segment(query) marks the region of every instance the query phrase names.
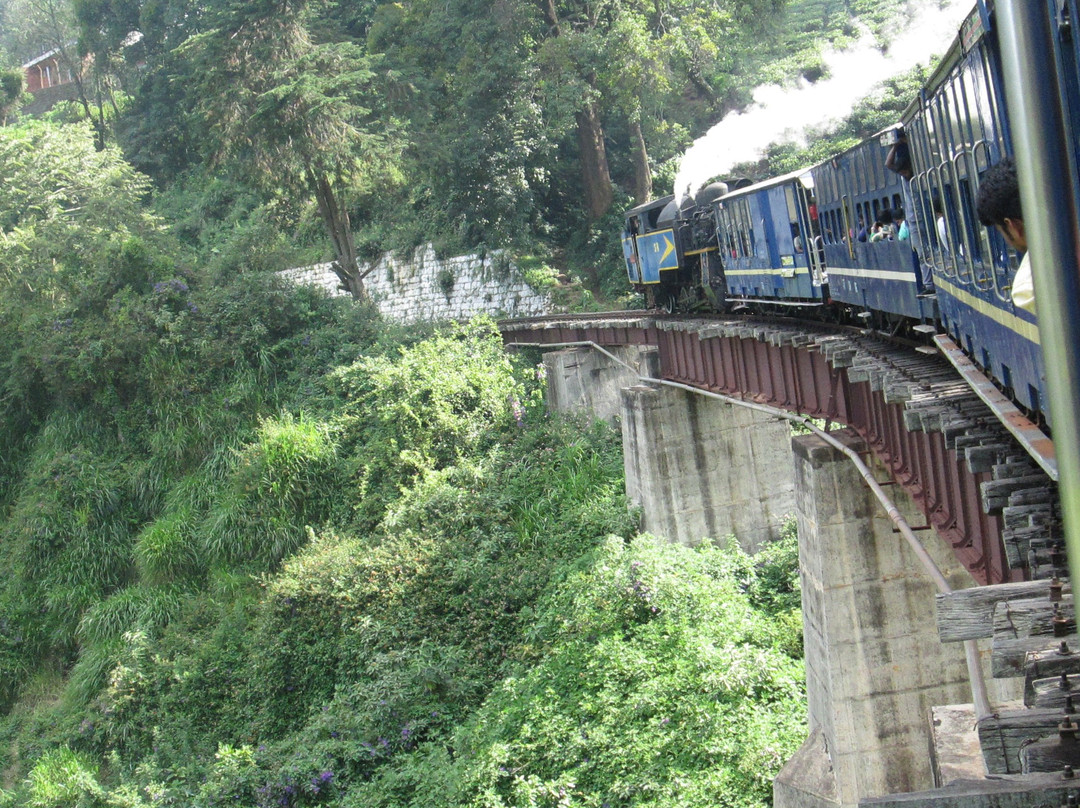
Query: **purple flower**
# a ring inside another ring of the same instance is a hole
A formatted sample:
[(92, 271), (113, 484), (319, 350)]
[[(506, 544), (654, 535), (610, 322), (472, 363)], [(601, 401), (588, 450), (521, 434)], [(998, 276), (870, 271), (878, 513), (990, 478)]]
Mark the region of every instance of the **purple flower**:
[(175, 278), (168, 281), (162, 281), (154, 284), (153, 291), (158, 294), (170, 291), (174, 291), (180, 293), (186, 293), (189, 289), (188, 285), (182, 280)]
[(330, 783), (334, 776), (333, 771), (327, 770), (322, 772), (319, 776), (319, 780), (324, 784)]

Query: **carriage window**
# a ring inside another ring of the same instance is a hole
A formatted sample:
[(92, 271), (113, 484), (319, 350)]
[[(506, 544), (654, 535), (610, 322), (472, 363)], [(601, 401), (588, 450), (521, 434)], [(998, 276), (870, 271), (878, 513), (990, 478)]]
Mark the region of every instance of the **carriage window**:
[(723, 204), (718, 206), (718, 214), (721, 230), (721, 237), (725, 260), (736, 257), (734, 246), (732, 222), (728, 207)]
[[(845, 195), (842, 199), (843, 208), (842, 212), (845, 228), (849, 228), (856, 233), (854, 224), (851, 219), (850, 199)], [(848, 249), (849, 257), (854, 258), (854, 238), (848, 240)]]
[(755, 249), (755, 241), (752, 215), (749, 203), (749, 199), (745, 198), (742, 201), (745, 220), (745, 253), (747, 257), (753, 257)]
[(790, 236), (792, 240), (793, 249), (795, 253), (803, 253), (812, 234), (802, 233), (799, 222), (795, 194), (793, 186), (789, 184), (784, 189), (788, 220), (789, 220)]
[(975, 214), (974, 198), (969, 178), (965, 178), (960, 181), (960, 190), (959, 199), (968, 236), (973, 254), (972, 258), (978, 260), (981, 256), (981, 246), (982, 238), (981, 227)]
[(748, 200), (744, 197), (730, 202), (730, 211), (728, 235), (728, 244), (732, 257), (752, 257), (754, 240)]

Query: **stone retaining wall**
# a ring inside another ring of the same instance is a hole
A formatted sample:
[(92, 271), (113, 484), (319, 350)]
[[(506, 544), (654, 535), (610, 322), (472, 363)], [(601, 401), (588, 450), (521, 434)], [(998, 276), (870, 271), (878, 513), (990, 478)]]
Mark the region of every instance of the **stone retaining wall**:
[[(518, 269), (498, 253), (486, 256), (472, 255), (438, 259), (431, 246), (416, 251), (410, 260), (402, 261), (387, 254), (378, 260), (363, 282), (385, 318), (404, 323), (432, 320), (465, 320), (482, 313), (503, 317), (523, 317), (547, 314), (551, 309), (550, 296), (535, 290), (525, 281)], [(327, 263), (283, 271), (282, 275), (296, 283), (316, 285), (335, 295), (348, 294), (339, 288), (338, 278)], [(362, 272), (372, 265), (361, 265)]]

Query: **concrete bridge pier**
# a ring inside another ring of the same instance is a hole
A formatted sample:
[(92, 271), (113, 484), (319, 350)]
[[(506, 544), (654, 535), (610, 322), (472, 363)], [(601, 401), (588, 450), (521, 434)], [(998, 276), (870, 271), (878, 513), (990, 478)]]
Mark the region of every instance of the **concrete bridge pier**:
[(658, 351), (654, 346), (612, 346), (606, 350), (630, 367), (620, 364), (601, 352), (585, 346), (546, 352), (544, 356), (544, 367), (548, 384), (546, 402), (550, 411), (567, 412), (577, 410), (588, 410), (597, 418), (615, 423), (621, 414), (621, 389), (638, 383), (639, 376), (654, 377), (658, 376)]
[(622, 390), (622, 423), (626, 485), (629, 498), (643, 509), (643, 530), (676, 542), (693, 545), (706, 538), (721, 539), (734, 533), (745, 550), (754, 552), (768, 541), (779, 537), (784, 517), (794, 513), (795, 504), (788, 422), (739, 406), (669, 387), (639, 384)]
[[(847, 457), (815, 435), (793, 438), (809, 717), (809, 738), (774, 782), (774, 808), (820, 808), (857, 805), (862, 798), (934, 788), (930, 711), (933, 706), (971, 703), (972, 697), (962, 644), (942, 644), (937, 637), (934, 601), (936, 587)], [(931, 528), (917, 531), (924, 545), (954, 589), (973, 586), (972, 578)], [(917, 529), (925, 519), (899, 485), (887, 489), (906, 520)], [(857, 451), (863, 450), (862, 440), (853, 435), (842, 438)]]

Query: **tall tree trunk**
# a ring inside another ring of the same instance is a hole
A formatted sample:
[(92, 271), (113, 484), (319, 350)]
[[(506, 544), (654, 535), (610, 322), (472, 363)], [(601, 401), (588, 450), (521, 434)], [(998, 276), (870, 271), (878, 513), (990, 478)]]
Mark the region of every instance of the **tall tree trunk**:
[(350, 293), (354, 300), (365, 301), (369, 300), (363, 280), (364, 274), (360, 273), (348, 213), (340, 203), (328, 178), (324, 175), (311, 177), (320, 214), (334, 249), (335, 259), (332, 265), (341, 282), (341, 288)]
[[(586, 211), (589, 219), (596, 219), (606, 213), (612, 202), (613, 196), (602, 125), (596, 104), (589, 100), (576, 114), (577, 129)], [(550, 37), (561, 36), (561, 26), (554, 0), (539, 0), (540, 8), (550, 29)], [(586, 82), (590, 87), (594, 86), (594, 75), (586, 76)]]
[(631, 118), (630, 127), (633, 154), (634, 190), (634, 197), (636, 204), (642, 204), (651, 200), (653, 190), (651, 173), (646, 146), (640, 122), (640, 111)]
[(588, 217), (594, 220), (606, 213), (614, 199), (604, 141), (604, 135), (598, 111), (594, 102), (589, 101), (576, 115), (580, 156), (585, 199), (585, 205)]
[(95, 146), (98, 151), (104, 151), (106, 144), (106, 130), (103, 113), (96, 116), (87, 93), (82, 70), (83, 65), (78, 65), (68, 57), (67, 53), (62, 49), (59, 49), (60, 61), (65, 64), (73, 77), (79, 103), (82, 107), (87, 118), (91, 122), (95, 135)]

